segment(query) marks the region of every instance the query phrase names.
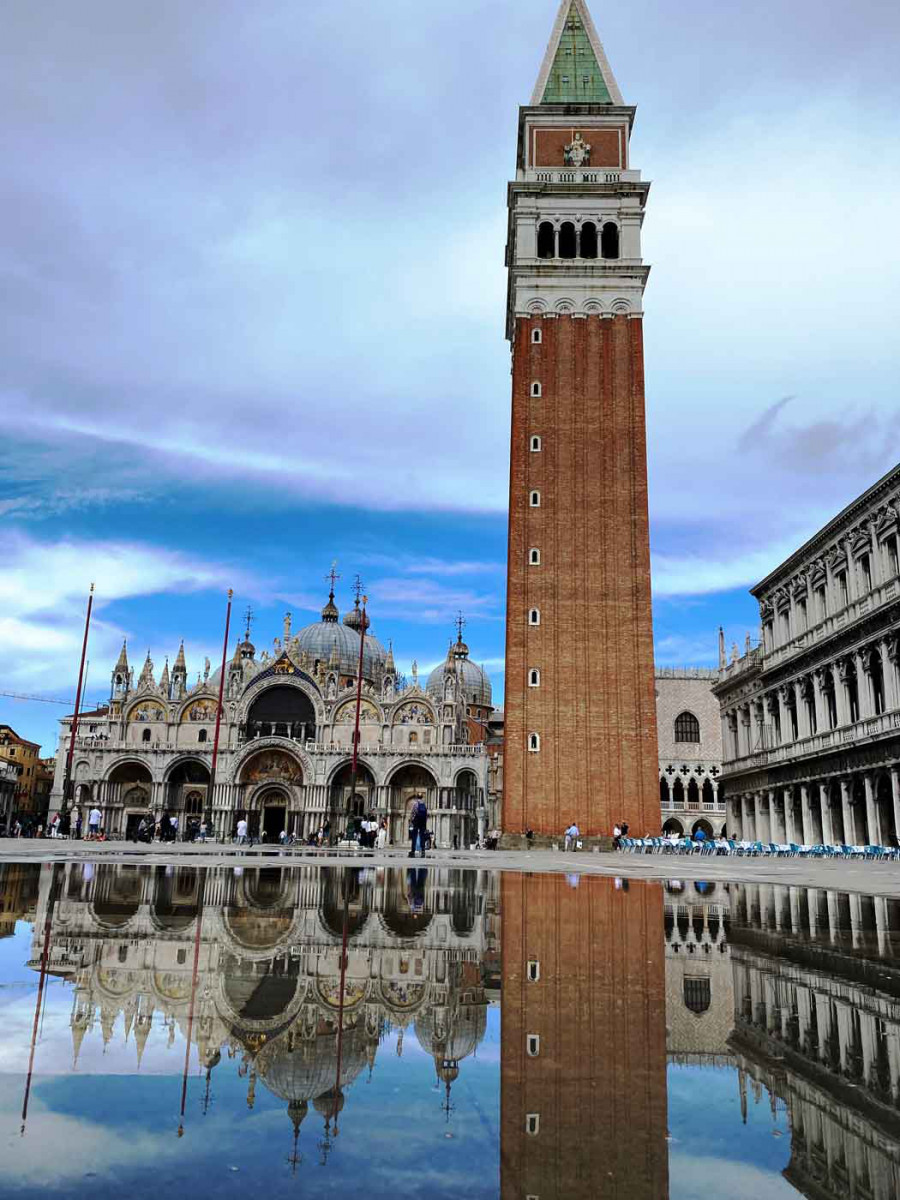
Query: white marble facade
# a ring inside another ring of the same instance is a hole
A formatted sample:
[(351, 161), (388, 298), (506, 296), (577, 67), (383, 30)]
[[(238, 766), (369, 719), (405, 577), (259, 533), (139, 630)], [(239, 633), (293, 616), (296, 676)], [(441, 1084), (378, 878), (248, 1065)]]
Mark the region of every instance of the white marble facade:
[(748, 839), (798, 843), (892, 844), (900, 832), (900, 567), (898, 560), (900, 465), (867, 490), (752, 590), (760, 609), (761, 635), (758, 646), (748, 641), (743, 656), (734, 648), (729, 662), (721, 646), (719, 679), (714, 689), (721, 708), (723, 751), (723, 790), (729, 802), (728, 824)]
[[(146, 811), (178, 813), (183, 830), (189, 820), (211, 812), (217, 836), (231, 837), (239, 815), (247, 814), (251, 829), (273, 841), (284, 828), (302, 839), (328, 822), (334, 835), (342, 833), (350, 817), (370, 814), (386, 819), (393, 843), (407, 838), (409, 810), (415, 798), (424, 797), (438, 846), (467, 845), (495, 820), (488, 808), (488, 758), (477, 733), (492, 710), (490, 680), (470, 659), (461, 635), (426, 681), (403, 681), (395, 668), (392, 649), (385, 650), (369, 630), (365, 636), (358, 775), (353, 789), (350, 779), (359, 651), (359, 610), (353, 609), (341, 623), (332, 595), (319, 620), (293, 635), (289, 616), (271, 651), (258, 656), (247, 632), (227, 665), (214, 796), (208, 796), (220, 673), (208, 668), (189, 686), (183, 645), (171, 670), (167, 662), (157, 682), (149, 655), (136, 683), (124, 648), (113, 671), (109, 706), (81, 717), (73, 761), (72, 799), (86, 822), (88, 809), (97, 804), (109, 834), (126, 834)], [(51, 807), (61, 803), (71, 718), (63, 719)]]

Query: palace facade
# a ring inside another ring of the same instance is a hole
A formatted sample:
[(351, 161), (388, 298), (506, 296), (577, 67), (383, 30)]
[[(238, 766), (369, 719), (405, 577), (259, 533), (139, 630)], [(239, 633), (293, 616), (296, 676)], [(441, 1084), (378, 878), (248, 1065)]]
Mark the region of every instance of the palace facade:
[[(292, 634), (290, 613), (285, 616), (283, 635), (258, 656), (247, 629), (227, 664), (214, 795), (208, 795), (220, 678), (209, 666), (190, 685), (184, 645), (156, 679), (149, 653), (136, 681), (124, 646), (112, 673), (109, 706), (81, 716), (73, 760), (73, 798), (83, 817), (96, 804), (110, 833), (129, 833), (145, 812), (167, 810), (186, 821), (211, 812), (216, 835), (229, 838), (240, 815), (247, 815), (251, 831), (273, 841), (285, 829), (301, 838), (329, 823), (334, 834), (343, 832), (350, 818), (370, 813), (387, 821), (392, 842), (401, 842), (408, 837), (408, 814), (416, 797), (425, 799), (438, 846), (468, 845), (497, 819), (489, 807), (488, 760), (483, 744), (485, 724), (492, 710), (491, 680), (472, 660), (461, 633), (423, 685), (415, 668), (409, 685), (398, 673), (390, 646), (387, 651), (366, 625), (357, 604), (341, 621), (332, 590), (319, 620)], [(351, 767), (361, 636), (363, 656), (359, 765), (354, 786)], [(63, 719), (52, 803), (61, 803), (71, 719)]]
[[(659, 761), (659, 780), (661, 824), (663, 832), (692, 835), (702, 828), (707, 836), (717, 836), (724, 831), (726, 816), (725, 800), (719, 785), (722, 769), (722, 747), (719, 705), (711, 689), (719, 674), (713, 669), (698, 667), (657, 667), (655, 675)], [(632, 831), (640, 836), (647, 830)]]
[(713, 689), (721, 707), (724, 788), (730, 803), (728, 823), (746, 838), (797, 843), (886, 844), (900, 835), (900, 555), (900, 465), (863, 493), (751, 591), (760, 605), (761, 642), (727, 662), (721, 645), (719, 679)]

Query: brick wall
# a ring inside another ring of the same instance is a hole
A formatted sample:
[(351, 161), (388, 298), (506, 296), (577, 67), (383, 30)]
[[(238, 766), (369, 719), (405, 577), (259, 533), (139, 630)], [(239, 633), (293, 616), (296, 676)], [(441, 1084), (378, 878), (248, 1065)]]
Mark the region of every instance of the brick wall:
[[(634, 829), (658, 824), (658, 758), (651, 620), (642, 331), (640, 318), (565, 315), (554, 318), (517, 318), (514, 345), (506, 670), (503, 832), (514, 835), (529, 826), (539, 834), (558, 834), (574, 819), (586, 835), (608, 833), (616, 820), (626, 819)], [(541, 687), (528, 687), (528, 673), (533, 666), (541, 671)], [(528, 752), (530, 733), (541, 735), (540, 753)], [(540, 566), (528, 565), (531, 547), (541, 550)], [(540, 609), (541, 625), (529, 626), (529, 609)], [(531, 435), (542, 437), (541, 453), (529, 451)], [(528, 504), (531, 490), (540, 490), (540, 508)], [(530, 396), (534, 381), (541, 383), (541, 398)], [(532, 343), (532, 329), (542, 330), (542, 343)]]

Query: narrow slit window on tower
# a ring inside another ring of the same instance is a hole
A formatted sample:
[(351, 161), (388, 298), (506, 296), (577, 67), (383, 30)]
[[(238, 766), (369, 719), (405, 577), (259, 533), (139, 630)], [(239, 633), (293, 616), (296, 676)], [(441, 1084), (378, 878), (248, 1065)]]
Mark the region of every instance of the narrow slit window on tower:
[(531, 340), (533, 344), (538, 344), (542, 343), (542, 330), (539, 328), (534, 328), (532, 331)]
[(531, 438), (530, 447), (531, 452), (537, 453), (542, 451), (542, 444), (541, 437), (537, 435), (533, 435)]
[(540, 491), (535, 490), (530, 493), (530, 507), (540, 507), (541, 503)]
[(531, 395), (534, 397), (541, 397), (542, 392), (540, 382), (534, 381), (531, 385)]
[(541, 561), (541, 556), (539, 548), (531, 548), (529, 557), (530, 565), (540, 565)]
[(539, 1132), (540, 1119), (540, 1115), (536, 1113), (531, 1113), (526, 1115), (526, 1133), (531, 1136), (537, 1136)]
[(574, 259), (576, 256), (576, 233), (574, 224), (571, 222), (563, 222), (560, 227), (559, 234), (559, 245), (558, 256), (563, 259)]
[(540, 1052), (540, 1037), (536, 1034), (527, 1034), (526, 1046), (528, 1057), (537, 1057)]
[(541, 622), (540, 610), (536, 608), (532, 608), (529, 613), (529, 624), (533, 626), (539, 626)]
[(540, 964), (538, 960), (528, 960), (527, 967), (527, 978), (529, 982), (537, 982), (540, 978)]
[(542, 222), (538, 227), (537, 250), (538, 258), (545, 259), (550, 259), (555, 257), (555, 233), (554, 228), (551, 222)]
[(532, 668), (529, 672), (529, 687), (536, 688), (540, 686), (540, 670), (537, 668)]
[(540, 735), (535, 732), (529, 733), (528, 746), (529, 752), (534, 753), (540, 752)]
[(605, 259), (619, 259), (619, 230), (616, 224), (612, 222), (608, 222), (603, 225), (601, 233), (601, 256)]
[(581, 227), (580, 240), (581, 257), (587, 259), (596, 259), (598, 247), (597, 238), (597, 226), (592, 222), (586, 222)]

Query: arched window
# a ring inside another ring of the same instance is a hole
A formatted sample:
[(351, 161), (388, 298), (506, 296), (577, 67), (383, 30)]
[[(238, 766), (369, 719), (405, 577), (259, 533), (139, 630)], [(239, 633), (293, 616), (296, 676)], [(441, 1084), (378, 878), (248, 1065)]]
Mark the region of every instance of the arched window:
[(698, 1015), (704, 1013), (709, 1009), (711, 1001), (711, 985), (709, 977), (696, 977), (686, 976), (683, 981), (683, 992), (685, 1006), (692, 1012)]
[(150, 743), (152, 734), (150, 729), (145, 729), (142, 733), (142, 741), (145, 743)]
[(596, 225), (592, 222), (586, 222), (581, 226), (580, 239), (580, 257), (587, 259), (596, 259), (598, 250), (597, 229)]
[(675, 742), (700, 743), (700, 727), (698, 719), (690, 712), (684, 711), (676, 718), (674, 726)]
[(660, 778), (660, 802), (663, 807), (668, 806), (670, 800), (670, 796), (668, 780), (664, 776)]
[(206, 729), (201, 729), (198, 733), (198, 742), (203, 743), (207, 742), (208, 737), (208, 733)]
[(552, 223), (548, 222), (542, 222), (538, 227), (537, 250), (538, 258), (545, 259), (549, 259), (555, 257), (555, 235)]
[(418, 733), (412, 730), (409, 734), (408, 743), (411, 745), (418, 744)]
[(529, 672), (529, 687), (535, 688), (540, 686), (540, 670), (537, 668), (532, 668)]
[(542, 330), (539, 328), (533, 328), (531, 336), (531, 340), (533, 344), (538, 344), (542, 343)]
[(529, 733), (528, 746), (529, 752), (536, 753), (540, 751), (540, 735), (535, 732)]
[(601, 233), (601, 255), (603, 259), (619, 259), (619, 230), (616, 224), (612, 222), (608, 222), (603, 225)]
[(531, 393), (532, 397), (541, 397), (542, 394), (540, 382), (534, 381), (531, 385)]
[(527, 1053), (529, 1057), (537, 1057), (540, 1052), (540, 1037), (536, 1034), (528, 1034), (526, 1043)]
[(533, 626), (537, 626), (541, 624), (540, 611), (536, 608), (531, 608), (529, 615), (529, 624)]
[(574, 259), (576, 256), (576, 233), (574, 224), (571, 222), (563, 222), (559, 231), (559, 245), (558, 256), (563, 259)]
[(534, 489), (530, 494), (530, 507), (540, 507), (541, 503), (540, 492)]
[(541, 557), (540, 551), (537, 547), (530, 550), (530, 565), (540, 565)]
[(526, 1134), (533, 1136), (539, 1135), (540, 1115), (536, 1113), (531, 1113), (526, 1116)]
[(541, 436), (536, 435), (531, 436), (530, 449), (533, 453), (541, 452), (542, 448)]

